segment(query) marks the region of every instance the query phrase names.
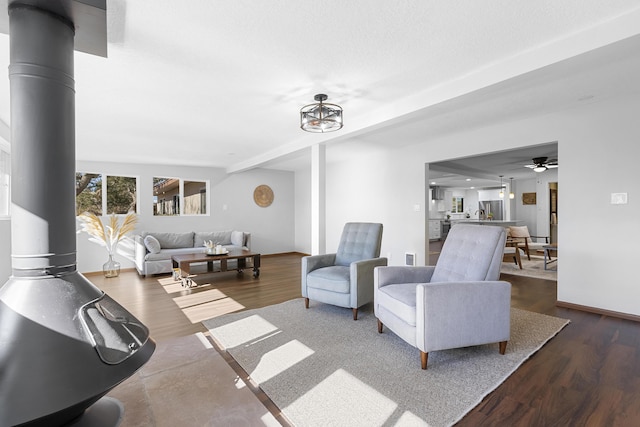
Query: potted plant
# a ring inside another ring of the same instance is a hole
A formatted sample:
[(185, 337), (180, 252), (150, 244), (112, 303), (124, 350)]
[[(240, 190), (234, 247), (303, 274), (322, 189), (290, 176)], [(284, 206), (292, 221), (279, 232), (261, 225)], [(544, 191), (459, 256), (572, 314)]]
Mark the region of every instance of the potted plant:
[(492, 220), (493, 219), (493, 215), (494, 214), (491, 213), (487, 214), (487, 218), (488, 220)]
[(115, 214), (111, 214), (109, 224), (105, 227), (99, 216), (89, 212), (86, 212), (78, 216), (82, 223), (82, 231), (84, 231), (104, 244), (108, 252), (109, 259), (103, 266), (103, 272), (106, 277), (118, 277), (120, 270), (120, 263), (114, 259), (118, 243), (124, 238), (127, 233), (134, 230), (137, 222), (137, 215), (133, 212), (129, 212), (120, 224)]

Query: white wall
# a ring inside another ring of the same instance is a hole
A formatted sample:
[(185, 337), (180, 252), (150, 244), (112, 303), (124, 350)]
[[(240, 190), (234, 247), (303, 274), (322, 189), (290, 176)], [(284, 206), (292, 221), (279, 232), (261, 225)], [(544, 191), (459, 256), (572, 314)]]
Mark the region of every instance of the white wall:
[[(388, 257), (391, 264), (403, 265), (405, 252), (415, 252), (418, 260), (424, 259), (425, 247), (426, 220), (424, 211), (428, 190), (424, 183), (424, 162), (421, 156), (410, 156), (403, 150), (382, 151), (378, 150), (366, 150), (355, 156), (347, 157), (340, 154), (341, 149), (328, 147), (334, 152), (333, 160), (327, 166), (327, 252), (334, 252), (337, 248), (344, 223), (349, 221), (378, 222), (383, 224), (383, 233), (381, 255)], [(419, 205), (419, 211), (415, 211), (415, 205)]]
[(8, 279), (11, 274), (11, 221), (8, 219), (0, 219), (0, 286), (2, 286)]
[[(384, 224), (382, 255), (390, 257), (390, 265), (401, 265), (405, 251), (416, 252), (418, 264), (425, 261), (425, 201), (428, 187), (425, 183), (425, 163), (556, 141), (559, 149), (559, 214), (560, 270), (558, 274), (558, 300), (640, 316), (640, 288), (637, 284), (635, 242), (640, 241), (640, 223), (638, 219), (640, 183), (636, 175), (637, 166), (636, 143), (640, 139), (639, 96), (632, 94), (542, 116), (454, 134), (391, 150), (361, 150), (360, 154), (346, 156), (350, 148), (337, 143), (327, 148), (327, 249), (336, 248), (343, 225), (346, 221), (378, 221)], [(214, 210), (210, 218), (153, 218), (142, 202), (140, 229), (154, 230), (171, 229), (176, 230), (241, 228), (258, 234), (253, 247), (265, 254), (294, 249), (310, 253), (310, 240), (303, 230), (310, 230), (309, 201), (307, 197), (295, 198), (309, 186), (308, 171), (296, 172), (295, 185), (290, 175), (261, 170), (227, 177), (222, 170), (206, 169), (208, 176), (203, 176), (197, 168), (161, 166), (104, 164), (104, 172), (140, 175), (143, 192), (151, 192), (152, 176), (176, 176), (195, 179), (211, 179)], [(97, 271), (106, 254), (82, 236), (78, 242), (80, 271)], [(274, 212), (253, 207), (252, 189), (261, 184), (269, 184), (275, 191)], [(6, 259), (9, 253), (8, 221), (0, 221), (0, 280), (8, 275)], [(625, 205), (610, 205), (611, 192), (627, 192), (629, 203)], [(223, 215), (218, 207), (227, 202), (229, 211)], [(79, 170), (89, 170), (89, 165), (80, 163)], [(413, 209), (416, 204), (422, 207), (418, 213)], [(598, 165), (597, 171), (584, 165)], [(518, 194), (529, 189), (519, 186)], [(366, 144), (366, 135), (360, 140)]]
[(296, 172), (295, 177), (295, 251), (305, 254), (310, 254), (312, 245), (311, 238), (311, 175), (310, 170)]
[[(535, 227), (530, 234), (541, 236), (550, 236), (550, 194), (549, 183), (554, 182), (558, 182), (558, 169), (550, 169), (542, 173), (537, 174), (535, 179), (536, 183), (537, 201), (535, 206), (536, 212)], [(570, 194), (565, 194), (565, 197), (570, 197)], [(558, 197), (562, 197), (561, 192)]]
[[(412, 210), (415, 203), (423, 205), (428, 189), (425, 185), (424, 168), (426, 163), (557, 141), (561, 168), (558, 172), (559, 192), (559, 214), (560, 270), (558, 274), (558, 300), (626, 313), (640, 315), (640, 288), (635, 271), (636, 255), (634, 243), (640, 240), (640, 223), (638, 219), (640, 183), (636, 176), (637, 164), (636, 146), (640, 136), (640, 121), (636, 119), (640, 106), (640, 97), (632, 95), (590, 103), (577, 108), (427, 140), (419, 144), (381, 151), (361, 150), (358, 156), (346, 156), (352, 148), (344, 144), (328, 145), (327, 157), (332, 163), (327, 166), (327, 249), (336, 248), (342, 225), (348, 221), (381, 221), (384, 225), (382, 256), (391, 254), (390, 265), (401, 265), (405, 251), (417, 252), (417, 262), (425, 260), (425, 214)], [(629, 192), (629, 204), (613, 206), (609, 204), (611, 192)], [(358, 144), (366, 143), (366, 135), (360, 137)], [(535, 209), (549, 209), (539, 202)], [(525, 185), (521, 185), (517, 192), (528, 191)], [(598, 165), (597, 171), (585, 165)]]
[[(514, 219), (521, 221), (518, 225), (527, 226), (531, 235), (537, 235), (537, 205), (522, 205), (522, 193), (528, 193), (537, 192), (536, 178), (532, 178), (527, 180), (518, 180), (514, 199), (515, 203), (515, 214)], [(536, 195), (537, 203), (539, 198), (542, 198), (541, 195)]]

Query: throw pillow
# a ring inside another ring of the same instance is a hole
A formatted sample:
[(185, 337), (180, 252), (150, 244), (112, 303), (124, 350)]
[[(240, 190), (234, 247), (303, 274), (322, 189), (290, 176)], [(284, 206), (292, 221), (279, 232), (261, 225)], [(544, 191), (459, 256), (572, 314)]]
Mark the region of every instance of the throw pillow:
[(153, 254), (156, 254), (160, 252), (161, 246), (159, 242), (154, 236), (148, 235), (144, 238), (144, 244), (148, 251)]
[(244, 237), (244, 232), (240, 231), (232, 231), (231, 236), (231, 244), (235, 246), (241, 247), (245, 246)]

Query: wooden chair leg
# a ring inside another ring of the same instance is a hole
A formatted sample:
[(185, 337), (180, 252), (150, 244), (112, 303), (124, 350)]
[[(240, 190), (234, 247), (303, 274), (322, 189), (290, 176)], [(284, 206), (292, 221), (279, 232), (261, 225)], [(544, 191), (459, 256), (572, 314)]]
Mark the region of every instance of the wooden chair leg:
[(420, 350), (421, 360), (421, 367), (424, 371), (425, 370), (427, 369), (428, 353), (421, 351)]
[(354, 308), (352, 309), (353, 311), (353, 319), (354, 321), (357, 320), (358, 308)]
[(502, 355), (504, 355), (506, 351), (507, 341), (503, 341), (499, 343), (499, 353)]
[(515, 255), (516, 264), (518, 265), (521, 270), (523, 268), (522, 265), (520, 253), (518, 248), (516, 248)]
[(378, 318), (377, 322), (378, 326), (378, 333), (382, 333), (383, 331), (383, 324)]
[(309, 307), (309, 298), (304, 298), (304, 300), (305, 308), (308, 309)]

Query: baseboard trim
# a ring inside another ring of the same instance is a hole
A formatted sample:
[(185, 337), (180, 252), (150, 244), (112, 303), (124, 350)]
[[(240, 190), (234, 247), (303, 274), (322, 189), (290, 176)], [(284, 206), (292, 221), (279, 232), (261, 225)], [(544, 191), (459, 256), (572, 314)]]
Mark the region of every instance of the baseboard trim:
[(276, 253), (268, 254), (261, 254), (261, 258), (265, 258), (278, 256), (287, 255), (294, 255), (305, 256), (307, 255), (296, 251), (291, 251), (289, 252)]
[(571, 303), (562, 301), (557, 301), (556, 304), (557, 307), (572, 309), (591, 313), (633, 321), (640, 322), (640, 316), (614, 311), (576, 304)]
[[(87, 276), (93, 276), (102, 275), (104, 274), (103, 271), (94, 271), (90, 272), (81, 272), (82, 275)], [(136, 269), (134, 268), (125, 268), (120, 270), (122, 274), (122, 272), (125, 272), (136, 271)]]
[[(292, 252), (287, 252), (267, 254), (261, 255), (261, 258), (266, 258), (279, 256), (284, 255), (292, 255), (307, 256), (307, 254), (302, 253), (295, 251), (290, 251)], [(85, 276), (92, 276), (101, 275), (104, 273), (101, 271), (94, 271), (92, 272), (80, 272)], [(124, 269), (121, 269), (121, 272), (136, 271), (138, 271), (134, 268), (128, 268)], [(169, 274), (171, 273), (167, 273), (165, 274)]]

